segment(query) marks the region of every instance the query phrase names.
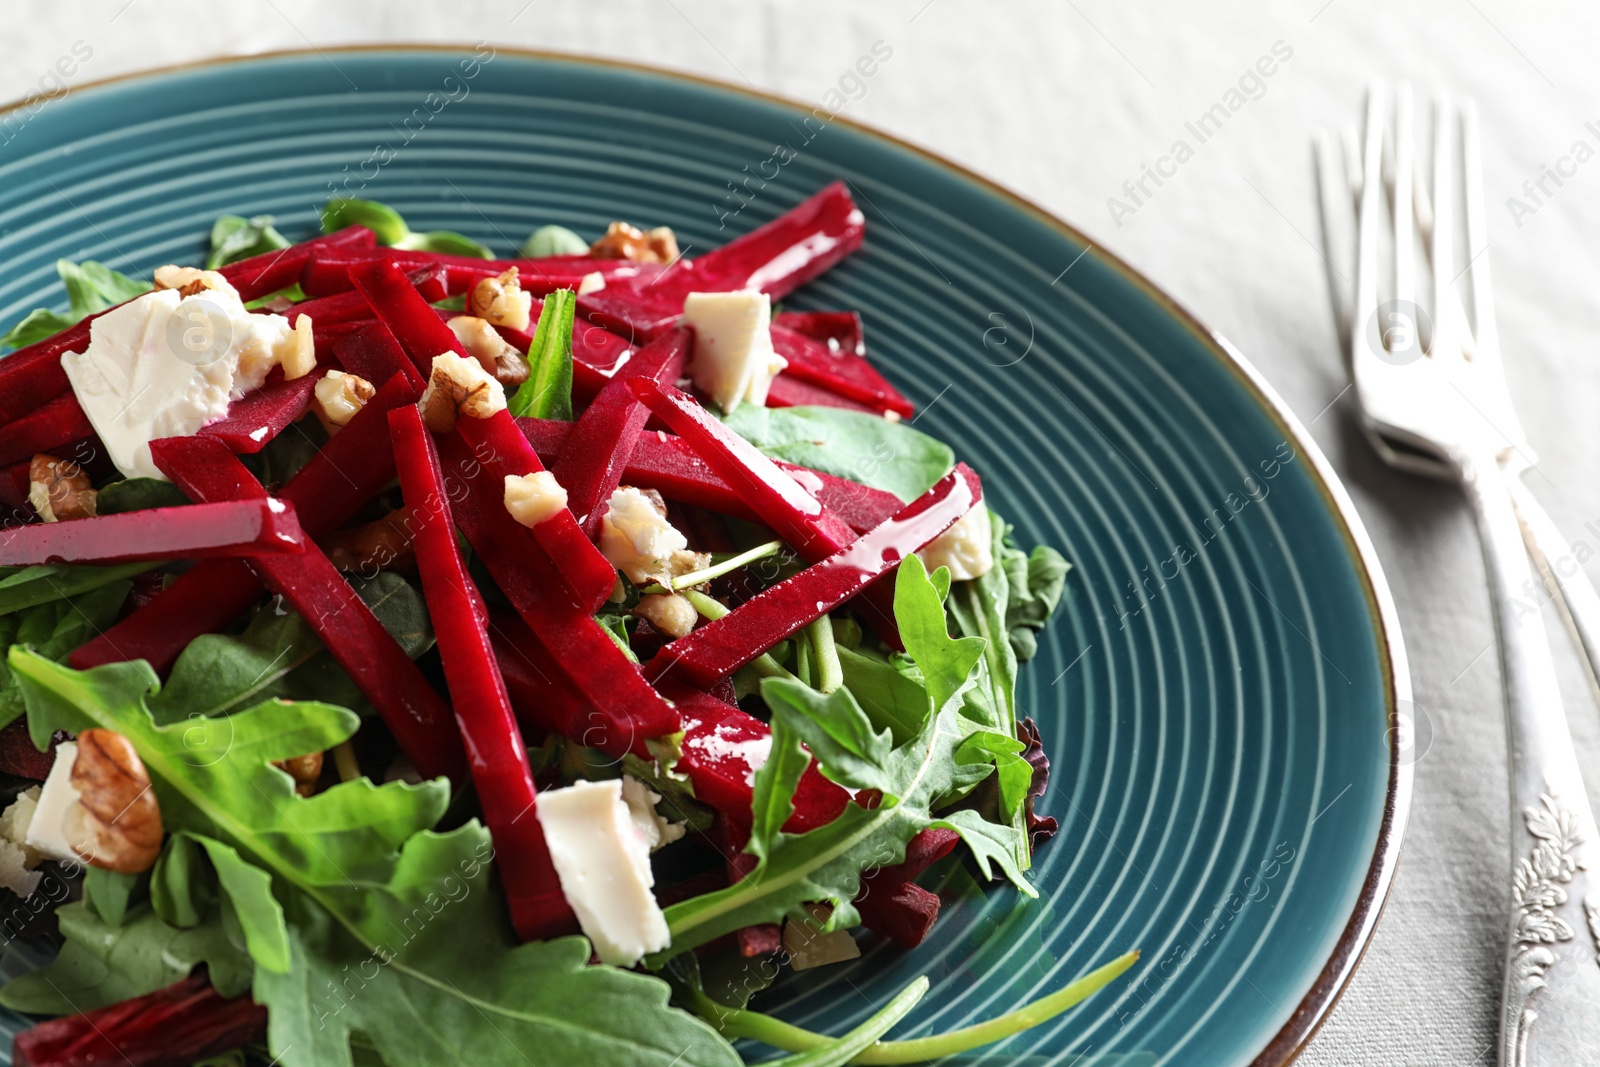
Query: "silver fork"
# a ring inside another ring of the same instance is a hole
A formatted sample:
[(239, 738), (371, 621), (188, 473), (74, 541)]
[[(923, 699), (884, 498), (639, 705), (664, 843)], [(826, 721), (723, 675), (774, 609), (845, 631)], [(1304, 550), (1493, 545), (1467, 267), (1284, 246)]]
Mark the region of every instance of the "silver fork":
[[(1468, 263), (1455, 273), (1456, 110), (1442, 97), (1435, 108), (1431, 198), (1414, 175), (1412, 106), (1409, 89), (1400, 86), (1393, 104), (1390, 183), (1383, 177), (1386, 103), (1381, 85), (1369, 93), (1359, 172), (1349, 167), (1349, 184), (1360, 184), (1354, 297), (1345, 324), (1349, 369), (1366, 429), (1383, 459), (1399, 469), (1458, 481), (1473, 509), (1485, 555), (1505, 684), (1512, 819), (1512, 882), (1499, 1046), (1501, 1067), (1552, 1067), (1600, 1062), (1600, 870), (1589, 871), (1598, 834), (1570, 737), (1542, 619), (1537, 613), (1519, 620), (1516, 599), (1531, 576), (1525, 540), (1560, 594), (1570, 618), (1600, 610), (1587, 579), (1560, 573), (1570, 553), (1519, 477), (1534, 461), (1506, 390), (1490, 294), (1477, 122), (1469, 105), (1460, 119)], [(1417, 305), (1417, 246), (1425, 234), (1433, 310), (1431, 325)], [(1379, 247), (1386, 214), (1392, 238), (1392, 298), (1379, 303)], [(1323, 183), (1324, 234), (1330, 233), (1327, 142), (1319, 138), (1319, 178)], [(1470, 278), (1473, 312), (1470, 323), (1455, 284)], [(1581, 635), (1592, 654), (1600, 629)]]

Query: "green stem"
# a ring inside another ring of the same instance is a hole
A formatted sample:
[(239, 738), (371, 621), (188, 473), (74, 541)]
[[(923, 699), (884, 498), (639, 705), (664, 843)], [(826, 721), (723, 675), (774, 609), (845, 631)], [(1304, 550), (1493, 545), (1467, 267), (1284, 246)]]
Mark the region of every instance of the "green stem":
[(684, 590), (706, 583), (758, 560), (775, 555), (783, 548), (783, 541), (774, 540), (718, 561), (703, 569), (678, 576), (671, 581), (670, 589), (657, 584), (641, 589), (641, 594), (648, 595)]
[[(843, 1062), (862, 1065), (888, 1065), (918, 1063), (967, 1052), (1043, 1024), (1102, 989), (1131, 968), (1139, 960), (1139, 951), (1130, 952), (1073, 981), (1062, 989), (1006, 1015), (940, 1035), (904, 1041), (877, 1042), (863, 1048), (855, 1058)], [(690, 1007), (730, 1038), (749, 1038), (785, 1051), (804, 1053), (826, 1048), (835, 1040), (758, 1012), (722, 1006), (698, 991), (689, 1000)], [(799, 1063), (792, 1057), (774, 1062), (786, 1064)]]
[(837, 1039), (824, 1039), (823, 1043), (803, 1052), (771, 1062), (772, 1067), (836, 1067), (860, 1061), (860, 1056), (877, 1044), (879, 1038), (910, 1012), (926, 993), (931, 983), (923, 975), (912, 982), (879, 1011), (855, 1029)]
[(807, 627), (807, 635), (813, 655), (813, 668), (816, 678), (816, 688), (823, 694), (831, 693), (843, 686), (843, 671), (837, 651), (831, 618), (825, 613)]

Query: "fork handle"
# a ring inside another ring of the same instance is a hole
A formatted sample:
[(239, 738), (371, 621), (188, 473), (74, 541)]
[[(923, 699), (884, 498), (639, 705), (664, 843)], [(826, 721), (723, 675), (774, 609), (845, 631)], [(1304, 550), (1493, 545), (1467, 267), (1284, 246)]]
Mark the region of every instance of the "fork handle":
[(1522, 530), (1525, 547), (1554, 602), (1560, 610), (1566, 627), (1584, 664), (1593, 696), (1600, 704), (1600, 597), (1562, 533), (1521, 478), (1509, 470), (1506, 479)]
[(1500, 649), (1508, 728), (1512, 882), (1502, 1003), (1499, 1061), (1502, 1067), (1556, 1067), (1600, 1061), (1600, 872), (1600, 856), (1595, 853), (1597, 834), (1565, 716), (1542, 617), (1519, 610), (1519, 598), (1532, 575), (1507, 476), (1490, 450), (1456, 457), (1482, 540)]

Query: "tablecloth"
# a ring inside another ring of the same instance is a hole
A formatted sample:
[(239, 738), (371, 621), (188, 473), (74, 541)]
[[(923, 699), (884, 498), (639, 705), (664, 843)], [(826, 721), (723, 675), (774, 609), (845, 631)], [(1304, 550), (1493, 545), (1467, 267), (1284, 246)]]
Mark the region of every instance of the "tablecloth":
[[(1243, 350), (1300, 415), (1345, 480), (1377, 546), (1399, 608), (1414, 675), (1418, 722), (1415, 799), (1402, 864), (1385, 917), (1353, 983), (1301, 1060), (1308, 1067), (1491, 1064), (1508, 878), (1507, 809), (1498, 672), (1477, 539), (1456, 491), (1388, 472), (1360, 438), (1334, 340), (1310, 179), (1311, 132), (1354, 122), (1368, 80), (1410, 78), (1423, 102), (1441, 90), (1478, 101), (1484, 133), (1490, 246), (1510, 387), (1540, 460), (1530, 483), (1572, 540), (1600, 553), (1600, 357), (1600, 301), (1600, 69), (1592, 57), (1600, 8), (1575, 2), (1335, 0), (1020, 1), (1001, 5), (965, 0), (715, 0), (591, 0), (577, 5), (545, 0), (236, 0), (223, 6), (111, 0), (70, 4), (9, 1), (0, 15), (0, 99), (54, 89), (63, 55), (78, 59), (68, 84), (223, 54), (377, 41), (483, 41), (640, 60), (817, 102), (876, 41), (893, 53), (842, 113), (947, 155), (1052, 210), (1146, 273)], [(1576, 740), (1600, 802), (1600, 722), (1575, 661), (1564, 644), (1557, 652)], [(1228, 115), (1197, 132), (1194, 124), (1220, 101)]]

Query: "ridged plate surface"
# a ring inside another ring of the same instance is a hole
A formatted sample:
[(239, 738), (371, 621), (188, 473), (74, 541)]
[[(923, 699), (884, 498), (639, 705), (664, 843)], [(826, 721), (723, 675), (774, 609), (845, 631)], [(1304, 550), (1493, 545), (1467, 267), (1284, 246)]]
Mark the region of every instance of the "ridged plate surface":
[(1408, 779), (1395, 760), (1390, 715), (1406, 684), (1381, 579), (1360, 560), (1365, 540), (1308, 439), (1219, 344), (1140, 279), (1060, 225), (950, 166), (818, 112), (658, 73), (581, 61), (467, 49), (286, 55), (204, 66), (79, 90), (33, 113), (0, 153), (0, 321), (12, 322), (40, 303), (65, 303), (52, 266), (57, 257), (100, 259), (130, 274), (202, 258), (207, 227), (219, 213), (272, 214), (290, 237), (308, 235), (331, 192), (378, 198), (399, 208), (416, 229), (456, 228), (509, 255), (533, 227), (554, 221), (593, 237), (613, 218), (673, 226), (690, 255), (758, 225), (836, 177), (850, 182), (870, 226), (866, 249), (786, 302), (791, 308), (860, 308), (873, 358), (923, 409), (916, 426), (947, 440), (983, 475), (990, 502), (1015, 524), (1022, 544), (1053, 543), (1074, 562), (1065, 603), (1024, 673), (1019, 706), (1039, 721), (1056, 771), (1042, 809), (1062, 823), (1033, 870), (1042, 898), (1030, 904), (1004, 888), (981, 892), (959, 865), (944, 868), (945, 911), (931, 940), (910, 954), (867, 940), (861, 961), (788, 980), (763, 1003), (787, 1019), (837, 1032), (852, 1025), (918, 973), (932, 976), (933, 991), (894, 1036), (922, 1035), (978, 1021), (1042, 995), (1128, 948), (1145, 953), (1133, 975), (1066, 1017), (970, 1058), (970, 1062), (1103, 1063), (1233, 1064), (1283, 1061), (1318, 1023), (1366, 938), (1391, 872)]

